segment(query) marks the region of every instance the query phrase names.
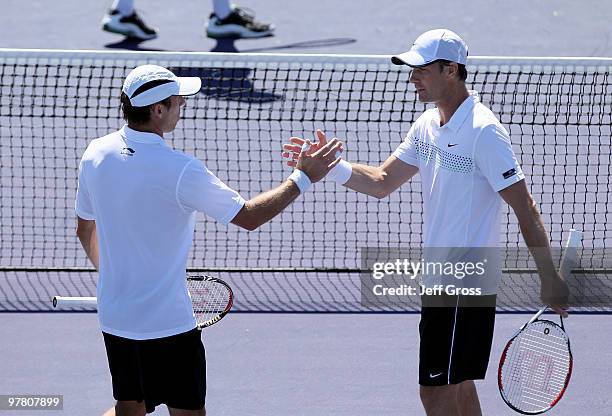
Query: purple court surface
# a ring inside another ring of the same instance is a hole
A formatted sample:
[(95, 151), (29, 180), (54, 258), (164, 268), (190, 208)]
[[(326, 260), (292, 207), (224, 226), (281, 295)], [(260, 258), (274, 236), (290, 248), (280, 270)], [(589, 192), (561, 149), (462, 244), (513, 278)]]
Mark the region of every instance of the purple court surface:
[[(252, 415), (263, 416), (286, 415), (424, 415), (418, 397), (418, 315), (383, 314), (230, 314), (220, 323), (204, 330), (203, 337), (207, 352), (208, 374), (207, 409), (209, 415)], [(0, 314), (0, 375), (0, 393), (63, 394), (65, 415), (99, 415), (113, 404), (110, 382), (102, 338), (97, 328), (96, 315), (92, 313), (24, 314)], [(574, 315), (567, 320), (566, 327), (573, 342), (574, 373), (566, 395), (549, 414), (558, 416), (609, 415), (611, 383), (607, 376), (612, 355), (609, 346), (612, 322), (609, 316)], [(477, 383), (485, 415), (508, 416), (515, 414), (502, 402), (497, 389), (497, 362), (504, 344), (528, 315), (498, 315), (487, 380)], [(155, 414), (167, 414), (165, 409), (159, 409)], [(34, 414), (58, 414), (58, 412), (40, 412)], [(19, 416), (24, 412), (5, 412)]]
[(442, 0), (435, 3), (409, 0), (312, 0), (308, 1), (246, 0), (239, 3), (254, 10), (259, 18), (276, 24), (276, 36), (265, 39), (218, 43), (204, 36), (204, 26), (212, 7), (211, 0), (164, 1), (158, 0), (135, 1), (135, 6), (147, 23), (159, 29), (159, 38), (136, 45), (122, 42), (122, 37), (100, 31), (100, 21), (112, 0), (88, 1), (67, 0), (62, 2), (4, 0), (0, 16), (0, 46), (14, 48), (97, 49), (130, 47), (174, 51), (205, 51), (218, 50), (248, 52), (367, 54), (393, 54), (408, 48), (418, 34), (433, 28), (447, 27), (459, 33), (469, 45), (471, 55), (532, 56), (610, 56), (612, 52), (611, 33), (612, 5), (606, 2), (589, 2), (562, 0), (472, 0), (465, 2)]
[[(215, 41), (204, 37), (204, 25), (211, 8), (211, 1), (136, 1), (136, 6), (146, 22), (158, 28), (161, 34), (157, 40), (136, 44), (100, 30), (100, 20), (111, 2), (66, 0), (61, 2), (4, 0), (0, 17), (0, 48), (86, 49), (95, 50), (124, 49), (174, 51), (199, 51), (348, 54), (390, 54), (406, 50), (419, 33), (435, 27), (449, 27), (465, 37), (472, 55), (529, 56), (612, 56), (612, 3), (551, 0), (492, 0), (420, 2), (407, 0), (368, 1), (364, 0), (306, 1), (243, 0), (244, 5), (253, 9), (261, 19), (275, 23), (277, 36), (259, 40)], [(203, 331), (208, 360), (208, 415), (310, 415), (424, 415), (418, 396), (418, 314), (255, 314), (230, 314), (223, 322)], [(65, 410), (52, 412), (36, 411), (33, 415), (100, 415), (113, 404), (110, 379), (102, 340), (94, 313), (0, 313), (0, 394), (63, 394)], [(574, 354), (574, 372), (567, 394), (549, 414), (558, 416), (611, 415), (612, 317), (608, 315), (573, 315), (566, 323)], [(487, 380), (478, 383), (484, 414), (498, 416), (515, 415), (502, 401), (496, 387), (497, 362), (504, 343), (529, 316), (500, 314), (498, 318)], [(0, 416), (31, 414), (0, 410)], [(167, 414), (164, 408), (154, 414)]]

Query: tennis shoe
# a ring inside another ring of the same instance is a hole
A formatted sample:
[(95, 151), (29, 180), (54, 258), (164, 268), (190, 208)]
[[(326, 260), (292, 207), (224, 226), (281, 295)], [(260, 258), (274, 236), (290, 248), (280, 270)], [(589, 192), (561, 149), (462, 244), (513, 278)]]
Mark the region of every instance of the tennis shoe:
[(217, 15), (211, 13), (207, 26), (206, 32), (208, 37), (213, 38), (256, 38), (272, 36), (275, 28), (273, 24), (265, 23), (255, 20), (253, 12), (245, 8), (234, 7), (230, 15), (224, 19), (220, 19)]
[(149, 40), (157, 37), (157, 30), (147, 26), (139, 16), (135, 12), (128, 16), (121, 15), (117, 10), (112, 10), (104, 16), (102, 22), (102, 27), (105, 31), (124, 35), (129, 38), (141, 40)]

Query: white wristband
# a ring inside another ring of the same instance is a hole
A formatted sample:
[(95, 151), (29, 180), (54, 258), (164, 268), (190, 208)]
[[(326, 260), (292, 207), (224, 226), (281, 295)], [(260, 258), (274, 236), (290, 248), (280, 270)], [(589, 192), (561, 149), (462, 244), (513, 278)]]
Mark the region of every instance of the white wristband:
[(307, 174), (302, 171), (296, 168), (292, 173), (288, 178), (288, 179), (293, 181), (298, 187), (301, 194), (305, 193), (312, 184), (312, 183)]
[(342, 160), (328, 173), (327, 178), (336, 182), (343, 185), (349, 180), (352, 174), (352, 165), (346, 161)]

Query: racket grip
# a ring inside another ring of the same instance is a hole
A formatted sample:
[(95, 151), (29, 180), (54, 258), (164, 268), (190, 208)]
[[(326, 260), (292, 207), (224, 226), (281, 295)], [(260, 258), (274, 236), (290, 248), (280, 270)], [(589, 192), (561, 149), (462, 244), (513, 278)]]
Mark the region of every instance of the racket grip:
[(568, 238), (565, 245), (560, 264), (559, 273), (562, 277), (566, 279), (570, 275), (572, 270), (574, 269), (578, 262), (577, 253), (582, 241), (582, 233), (579, 231), (574, 229), (570, 229)]
[(55, 308), (70, 307), (68, 308), (77, 307), (97, 307), (97, 297), (72, 297), (58, 296), (54, 296), (52, 300), (53, 306)]
[(566, 247), (571, 248), (576, 248), (580, 247), (580, 245), (582, 238), (582, 232), (578, 230), (574, 229), (570, 229), (569, 234), (566, 245)]

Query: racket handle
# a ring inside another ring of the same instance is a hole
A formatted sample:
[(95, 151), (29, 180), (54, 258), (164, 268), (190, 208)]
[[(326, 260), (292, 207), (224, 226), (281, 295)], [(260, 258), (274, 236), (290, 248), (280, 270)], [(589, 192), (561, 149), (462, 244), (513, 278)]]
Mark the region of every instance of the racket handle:
[(560, 324), (562, 329), (565, 331), (564, 324), (563, 316), (561, 315), (559, 315), (560, 319)]
[(540, 317), (548, 308), (548, 306), (546, 305), (540, 309), (530, 320), (526, 325), (528, 325), (530, 324)]
[(581, 245), (580, 244), (582, 237), (582, 232), (578, 230), (574, 229), (570, 229), (568, 238), (566, 243), (566, 247), (577, 248)]
[(97, 306), (97, 297), (72, 297), (58, 296), (54, 296), (52, 300), (53, 305), (55, 308), (68, 307), (93, 307)]
[(565, 245), (560, 264), (559, 273), (563, 278), (567, 278), (575, 267), (577, 263), (577, 251), (581, 244), (582, 237), (582, 233), (579, 231), (574, 229), (570, 229), (569, 235)]

